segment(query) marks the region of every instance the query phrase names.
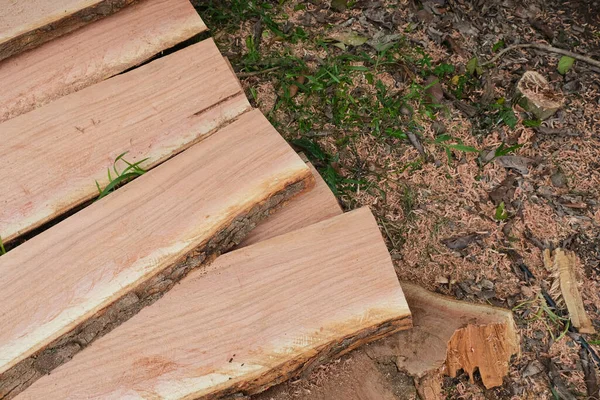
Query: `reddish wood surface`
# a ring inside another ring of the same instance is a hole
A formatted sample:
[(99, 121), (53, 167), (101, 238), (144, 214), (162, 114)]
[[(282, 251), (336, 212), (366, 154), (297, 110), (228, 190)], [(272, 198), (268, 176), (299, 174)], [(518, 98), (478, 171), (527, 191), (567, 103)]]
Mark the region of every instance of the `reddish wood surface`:
[(124, 9), (117, 13), (47, 43), (30, 51), (0, 61), (0, 122), (10, 119), (64, 96), (92, 85), (142, 63), (159, 53), (206, 30), (206, 27), (188, 0), (145, 0)]
[[(253, 111), (196, 145), (113, 193), (0, 257), (0, 326), (4, 327), (0, 332), (0, 398), (12, 389), (6, 383), (11, 368), (73, 332), (85, 323), (98, 320), (104, 315), (102, 310), (133, 292), (138, 302), (166, 290), (184, 275), (177, 271), (168, 269), (181, 262), (185, 267), (201, 265), (214, 253), (232, 246), (229, 242), (241, 239), (249, 223), (241, 218), (257, 218), (257, 206), (266, 209), (289, 196), (286, 192), (293, 185), (308, 185), (314, 181), (309, 169), (259, 111)], [(73, 344), (87, 343), (85, 330), (72, 339)], [(33, 368), (39, 372), (40, 368), (33, 359)], [(69, 346), (68, 342), (58, 346), (63, 349)]]

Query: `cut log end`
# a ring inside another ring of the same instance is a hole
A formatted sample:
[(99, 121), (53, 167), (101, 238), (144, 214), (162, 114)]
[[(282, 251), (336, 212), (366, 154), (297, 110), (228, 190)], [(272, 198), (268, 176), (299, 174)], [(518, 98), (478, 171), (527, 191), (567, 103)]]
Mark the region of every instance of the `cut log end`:
[(17, 363), (6, 371), (0, 374), (0, 400), (10, 400), (40, 378), (66, 362), (97, 339), (103, 336), (132, 317), (145, 307), (149, 306), (161, 297), (193, 269), (209, 268), (210, 263), (221, 253), (239, 244), (250, 230), (260, 221), (269, 215), (269, 211), (282, 203), (314, 185), (314, 178), (308, 169), (303, 179), (295, 183), (291, 183), (282, 190), (265, 199), (243, 215), (239, 216), (205, 243), (189, 253), (181, 260), (150, 279), (133, 292), (130, 292), (79, 325), (69, 334), (46, 346), (35, 354)]
[(413, 315), (414, 328), (393, 337), (373, 347), (373, 352), (390, 355), (390, 347), (397, 360), (397, 367), (413, 376), (424, 398), (435, 398), (435, 393), (439, 393), (440, 374), (444, 373), (454, 377), (462, 370), (467, 373), (472, 381), (475, 371), (479, 371), (485, 388), (490, 388), (502, 385), (503, 379), (508, 373), (511, 356), (520, 354), (520, 342), (511, 311), (499, 308), (462, 302), (433, 293), (408, 282), (402, 282), (402, 286)]

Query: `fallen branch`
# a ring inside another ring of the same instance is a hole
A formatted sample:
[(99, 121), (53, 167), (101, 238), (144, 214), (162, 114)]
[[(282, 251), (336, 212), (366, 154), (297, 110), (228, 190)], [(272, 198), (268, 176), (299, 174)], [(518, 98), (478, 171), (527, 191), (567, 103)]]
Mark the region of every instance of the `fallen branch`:
[(480, 66), (485, 67), (493, 64), (506, 53), (513, 50), (527, 48), (532, 48), (545, 51), (563, 55), (585, 62), (596, 67), (600, 68), (600, 61), (593, 59), (590, 57), (586, 56), (566, 50), (543, 44), (534, 43), (530, 44), (523, 44), (513, 45), (506, 48), (501, 51), (495, 56), (491, 59), (485, 63)]

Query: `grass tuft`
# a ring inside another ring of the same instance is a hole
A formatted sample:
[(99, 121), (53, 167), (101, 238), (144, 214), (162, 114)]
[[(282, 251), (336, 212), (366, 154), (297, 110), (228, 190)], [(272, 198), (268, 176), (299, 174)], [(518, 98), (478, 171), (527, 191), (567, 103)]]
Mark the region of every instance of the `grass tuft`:
[[(131, 163), (124, 159), (124, 157), (128, 152), (124, 152), (116, 158), (113, 164), (113, 169), (115, 176), (113, 179), (110, 168), (107, 169), (109, 183), (103, 190), (97, 180), (96, 185), (99, 192), (99, 195), (96, 201), (101, 199), (116, 189), (117, 187), (126, 182), (142, 175), (146, 173), (147, 171), (139, 166), (143, 163), (148, 160), (148, 157), (135, 163)], [(117, 169), (116, 165), (119, 161), (123, 161), (127, 166), (123, 171), (119, 172)]]

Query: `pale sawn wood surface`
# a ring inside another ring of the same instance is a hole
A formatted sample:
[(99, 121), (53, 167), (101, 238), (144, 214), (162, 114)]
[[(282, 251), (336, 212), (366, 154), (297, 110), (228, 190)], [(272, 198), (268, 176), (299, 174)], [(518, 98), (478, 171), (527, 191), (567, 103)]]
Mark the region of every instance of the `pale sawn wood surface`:
[(188, 0), (144, 0), (114, 14), (24, 53), (0, 61), (0, 123), (122, 72), (147, 60), (157, 54), (206, 30), (206, 26)]
[(310, 170), (258, 110), (243, 115), (240, 119), (144, 175), (0, 257), (0, 339), (0, 387), (2, 387), (2, 373), (76, 327), (113, 302), (206, 242), (235, 219), (295, 183), (313, 181)]
[(102, 338), (50, 375), (42, 378), (20, 395), (19, 399), (124, 399), (181, 399), (212, 398), (242, 390), (251, 393), (290, 376), (296, 369), (320, 356), (334, 356), (388, 332), (409, 328), (410, 312), (397, 279), (389, 254), (371, 212), (364, 208), (223, 255), (216, 260), (207, 273), (193, 272), (155, 304), (143, 310), (129, 321)]
[(112, 14), (136, 0), (4, 0), (0, 0), (0, 60), (30, 49), (94, 21)]
[(315, 179), (315, 186), (290, 200), (281, 208), (273, 211), (270, 216), (253, 229), (238, 247), (243, 247), (289, 232), (302, 228), (333, 217), (342, 214), (342, 210), (337, 201), (337, 200), (327, 184), (312, 165), (308, 164)]
[[(208, 39), (121, 75), (109, 79), (57, 100), (47, 105), (0, 124), (0, 179), (2, 183), (0, 194), (0, 236), (6, 242), (37, 227), (98, 195), (95, 180), (104, 188), (108, 182), (107, 170), (121, 153), (128, 152), (125, 158), (129, 163), (149, 158), (142, 166), (146, 168), (154, 166), (205, 137), (217, 128), (248, 110), (250, 106), (237, 79), (231, 72), (212, 39)], [(120, 161), (118, 168), (121, 172), (127, 166)]]

